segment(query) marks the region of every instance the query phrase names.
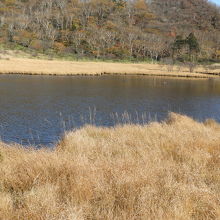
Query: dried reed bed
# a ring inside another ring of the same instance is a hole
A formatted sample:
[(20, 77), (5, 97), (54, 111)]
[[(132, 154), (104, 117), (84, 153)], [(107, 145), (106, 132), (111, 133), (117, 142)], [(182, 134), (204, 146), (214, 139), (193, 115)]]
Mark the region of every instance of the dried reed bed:
[(218, 69), (212, 70), (209, 74), (205, 73), (208, 71), (198, 67), (197, 72), (190, 73), (188, 69), (186, 68), (179, 69), (178, 67), (172, 67), (172, 71), (168, 70), (168, 66), (164, 65), (152, 64), (140, 63), (136, 64), (126, 63), (119, 63), (97, 62), (89, 62), (54, 60), (39, 59), (21, 58), (12, 56), (5, 59), (0, 60), (0, 74), (28, 74), (33, 75), (37, 74), (44, 75), (91, 75), (114, 74), (133, 74), (137, 75), (140, 74), (144, 75), (161, 76), (191, 77), (198, 78), (205, 78), (216, 77), (215, 74), (217, 75), (220, 74)]
[(27, 150), (14, 146), (7, 146), (1, 142), (0, 149), (1, 154), (0, 165), (0, 219), (5, 220), (27, 219), (36, 220), (63, 220), (99, 219), (112, 220), (128, 220), (140, 219), (159, 220), (220, 219), (220, 124), (210, 120), (203, 123), (199, 123), (188, 117), (171, 113), (168, 119), (161, 123), (153, 122), (144, 126), (138, 125), (131, 125), (117, 126), (113, 128), (103, 128), (88, 126), (66, 134), (54, 151), (44, 150)]

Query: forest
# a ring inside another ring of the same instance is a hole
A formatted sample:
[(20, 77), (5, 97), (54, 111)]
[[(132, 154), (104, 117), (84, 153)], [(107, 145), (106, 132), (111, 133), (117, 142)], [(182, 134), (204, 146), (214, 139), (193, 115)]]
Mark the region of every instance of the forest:
[(206, 0), (95, 0), (0, 0), (0, 44), (18, 48), (25, 48), (29, 50), (34, 54), (38, 52), (65, 55), (71, 55), (77, 58), (85, 57), (92, 58), (116, 60), (128, 59), (129, 60), (159, 60), (174, 57), (180, 60), (195, 59), (199, 61), (210, 61), (217, 62), (220, 58), (220, 8)]

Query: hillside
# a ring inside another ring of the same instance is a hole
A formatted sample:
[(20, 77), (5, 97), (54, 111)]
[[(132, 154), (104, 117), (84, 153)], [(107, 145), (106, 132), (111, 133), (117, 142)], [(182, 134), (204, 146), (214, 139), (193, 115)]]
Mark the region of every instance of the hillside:
[(220, 17), (219, 8), (210, 3), (206, 0), (179, 0), (175, 1), (171, 0), (154, 0), (151, 4), (152, 10), (163, 20), (162, 24), (166, 23), (172, 25), (178, 32), (181, 28), (184, 32), (196, 30), (209, 31), (220, 31)]
[[(15, 47), (17, 49), (25, 48), (31, 51), (34, 57), (39, 52), (54, 54), (69, 55), (79, 58), (83, 57), (113, 59), (145, 60), (147, 59), (156, 60), (173, 56), (173, 44), (178, 36), (185, 38), (192, 32), (198, 41), (199, 49), (196, 54), (197, 60), (210, 60), (215, 61), (219, 60), (220, 54), (220, 9), (204, 0), (150, 0), (146, 1), (142, 0), (82, 0), (0, 0), (0, 43), (5, 46)], [(185, 58), (186, 57), (183, 53), (181, 56)]]

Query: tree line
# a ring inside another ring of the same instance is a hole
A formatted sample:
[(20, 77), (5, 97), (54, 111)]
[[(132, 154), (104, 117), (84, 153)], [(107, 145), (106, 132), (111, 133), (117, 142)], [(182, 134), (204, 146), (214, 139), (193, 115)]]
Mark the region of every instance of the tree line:
[[(219, 8), (209, 3), (205, 0), (95, 0), (0, 0), (0, 43), (5, 44), (9, 44), (20, 45), (35, 51), (48, 52), (55, 52), (61, 54), (71, 54), (77, 57), (91, 57), (109, 59), (125, 59), (146, 60), (144, 59), (158, 60), (165, 57), (192, 58), (192, 54), (196, 52), (196, 58), (210, 60), (218, 60), (220, 56), (220, 17)], [(191, 45), (184, 40), (187, 36), (192, 37), (196, 40), (198, 48), (192, 51)], [(183, 48), (189, 47), (188, 56), (183, 52)], [(179, 49), (181, 41), (184, 44)]]

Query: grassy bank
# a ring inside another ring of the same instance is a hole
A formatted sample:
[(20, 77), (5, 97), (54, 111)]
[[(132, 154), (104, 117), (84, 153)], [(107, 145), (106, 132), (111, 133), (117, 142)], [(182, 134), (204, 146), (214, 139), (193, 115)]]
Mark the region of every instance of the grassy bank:
[(189, 77), (200, 78), (208, 78), (215, 77), (220, 74), (218, 69), (210, 72), (206, 72), (206, 70), (202, 68), (198, 68), (196, 71), (191, 73), (185, 67), (178, 71), (178, 67), (174, 67), (171, 72), (166, 65), (143, 63), (131, 64), (133, 63), (121, 63), (99, 62), (91, 62), (73, 61), (51, 60), (46, 60), (23, 58), (12, 58), (10, 59), (0, 60), (0, 74), (18, 74), (41, 75), (93, 75), (114, 74), (125, 75), (123, 74), (132, 75), (139, 75), (162, 76)]
[(28, 74), (33, 75), (37, 74), (42, 75), (92, 75), (115, 74), (127, 74), (159, 76), (191, 77), (198, 78), (206, 78), (215, 77), (220, 74), (220, 68), (214, 67), (210, 70), (210, 69), (207, 70), (200, 66), (191, 73), (188, 68), (184, 67), (172, 66), (159, 64), (143, 63), (129, 63), (107, 62), (76, 61), (55, 59), (51, 60), (46, 57), (35, 58), (31, 58), (29, 54), (18, 51), (7, 51), (6, 53), (1, 55), (0, 64), (0, 74)]
[(208, 219), (220, 219), (220, 124), (210, 120), (203, 123), (199, 123), (188, 117), (172, 113), (165, 122), (159, 123), (154, 122), (144, 126), (132, 125), (119, 126), (112, 128), (102, 128), (87, 126), (79, 130), (67, 133), (54, 151), (44, 150), (25, 150), (15, 146), (11, 146), (1, 143), (0, 148), (1, 155), (0, 160), (0, 219), (8, 220), (25, 219), (39, 220), (74, 219), (121, 219), (156, 219), (166, 220), (170, 219), (181, 220), (195, 219), (199, 220)]

